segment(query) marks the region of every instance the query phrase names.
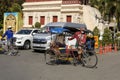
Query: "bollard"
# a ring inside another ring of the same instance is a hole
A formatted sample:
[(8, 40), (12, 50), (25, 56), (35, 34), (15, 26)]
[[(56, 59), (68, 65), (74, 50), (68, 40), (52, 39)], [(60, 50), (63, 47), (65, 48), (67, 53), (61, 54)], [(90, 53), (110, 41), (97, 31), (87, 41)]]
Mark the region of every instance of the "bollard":
[(117, 52), (117, 44), (115, 42), (114, 47), (114, 52)]
[(109, 44), (109, 52), (112, 52), (112, 44)]
[(104, 50), (104, 54), (108, 53), (109, 51), (109, 46), (106, 44), (105, 43)]
[(104, 47), (104, 54), (106, 54), (106, 44)]
[(109, 51), (109, 45), (106, 45), (106, 53), (110, 52)]
[(99, 49), (99, 54), (103, 54), (103, 48), (101, 43)]

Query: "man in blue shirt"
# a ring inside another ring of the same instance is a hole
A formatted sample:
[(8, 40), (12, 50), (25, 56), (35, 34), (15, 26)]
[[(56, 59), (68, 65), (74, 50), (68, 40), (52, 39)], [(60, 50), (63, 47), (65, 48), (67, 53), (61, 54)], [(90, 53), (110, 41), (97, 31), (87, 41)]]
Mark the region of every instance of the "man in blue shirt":
[(5, 30), (7, 31), (3, 34), (2, 38), (6, 37), (7, 41), (7, 44), (8, 46), (12, 44), (13, 35), (12, 26), (8, 26), (8, 30)]

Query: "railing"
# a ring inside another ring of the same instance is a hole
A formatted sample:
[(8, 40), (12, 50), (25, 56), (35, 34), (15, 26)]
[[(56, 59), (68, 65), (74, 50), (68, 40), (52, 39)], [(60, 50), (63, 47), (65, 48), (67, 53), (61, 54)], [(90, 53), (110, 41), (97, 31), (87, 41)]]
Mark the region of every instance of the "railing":
[(81, 1), (79, 0), (63, 0), (62, 3), (63, 4), (81, 4)]
[(27, 0), (24, 2), (38, 2), (49, 1), (55, 1), (53, 0)]

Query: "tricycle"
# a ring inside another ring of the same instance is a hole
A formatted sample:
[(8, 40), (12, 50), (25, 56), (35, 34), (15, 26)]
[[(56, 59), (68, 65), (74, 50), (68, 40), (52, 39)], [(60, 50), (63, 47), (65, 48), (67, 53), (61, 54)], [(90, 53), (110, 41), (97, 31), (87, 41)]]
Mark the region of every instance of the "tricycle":
[[(79, 29), (68, 27), (64, 27), (63, 29), (65, 30), (61, 32), (63, 33), (57, 33), (56, 35), (56, 39), (52, 40), (51, 44), (50, 45), (50, 49), (47, 50), (44, 55), (45, 56), (45, 60), (46, 64), (52, 65), (59, 64), (60, 64), (60, 62), (70, 63), (76, 66), (76, 65), (80, 64), (85, 67), (92, 68), (96, 67), (96, 66), (98, 62), (98, 58), (95, 51), (93, 47), (89, 49), (88, 50), (88, 46), (87, 43), (83, 45), (81, 45), (81, 50), (82, 54), (80, 54), (81, 56), (80, 60), (78, 57), (78, 48), (75, 47), (75, 45), (68, 45), (65, 43), (65, 39), (67, 39), (66, 36), (66, 34), (70, 34), (72, 35), (77, 31), (79, 31)], [(90, 34), (89, 33), (93, 34), (92, 31), (86, 30), (86, 34)]]

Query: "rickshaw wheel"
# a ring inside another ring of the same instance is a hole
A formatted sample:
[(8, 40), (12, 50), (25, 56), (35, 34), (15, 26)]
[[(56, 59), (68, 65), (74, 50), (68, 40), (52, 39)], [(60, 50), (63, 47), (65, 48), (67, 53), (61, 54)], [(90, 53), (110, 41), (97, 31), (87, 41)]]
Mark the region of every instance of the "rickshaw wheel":
[(77, 56), (79, 55), (76, 56), (74, 52), (71, 52), (71, 57), (72, 59), (70, 61), (72, 65), (76, 66), (78, 61)]
[(71, 62), (71, 65), (72, 63), (75, 67), (77, 64), (77, 60), (78, 59), (74, 58), (73, 59)]
[(87, 51), (83, 53), (82, 56), (81, 60), (84, 67), (91, 68), (97, 67), (96, 66), (98, 62), (98, 58), (95, 52), (94, 51), (88, 52)]
[(46, 64), (50, 65), (54, 65), (56, 62), (55, 55), (53, 51), (51, 50), (46, 50), (46, 53), (45, 51), (44, 56)]

